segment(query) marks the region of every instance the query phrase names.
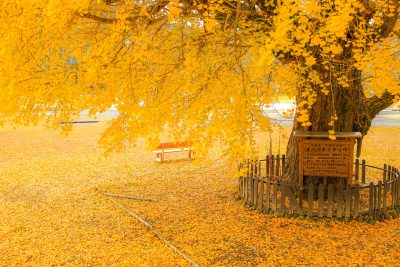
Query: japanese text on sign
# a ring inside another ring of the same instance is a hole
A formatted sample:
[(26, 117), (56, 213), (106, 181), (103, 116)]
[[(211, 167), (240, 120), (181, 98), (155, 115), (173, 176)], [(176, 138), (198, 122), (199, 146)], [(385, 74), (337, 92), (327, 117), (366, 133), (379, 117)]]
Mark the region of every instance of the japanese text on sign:
[(354, 143), (350, 141), (316, 140), (304, 140), (301, 153), (303, 158), (303, 174), (310, 176), (324, 176), (347, 177), (349, 176), (352, 169), (352, 156)]

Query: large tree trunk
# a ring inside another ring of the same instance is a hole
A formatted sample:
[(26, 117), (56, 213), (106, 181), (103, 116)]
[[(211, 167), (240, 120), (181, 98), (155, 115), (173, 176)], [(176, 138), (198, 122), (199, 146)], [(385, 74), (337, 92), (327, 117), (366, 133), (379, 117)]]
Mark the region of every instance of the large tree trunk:
[[(286, 171), (283, 177), (298, 182), (298, 178), (299, 172), (298, 168), (299, 158), (299, 152), (298, 139), (293, 136), (294, 131), (298, 130), (303, 131), (327, 131), (333, 129), (329, 124), (334, 113), (338, 118), (333, 125), (336, 132), (361, 132), (363, 136), (366, 135), (371, 125), (371, 120), (383, 109), (389, 106), (392, 102), (393, 96), (387, 92), (380, 97), (375, 96), (370, 98), (364, 96), (361, 77), (361, 72), (353, 68), (349, 73), (348, 80), (351, 81), (349, 88), (344, 88), (337, 83), (331, 81), (332, 89), (328, 95), (324, 94), (316, 87), (317, 99), (309, 112), (311, 125), (307, 127), (302, 126), (297, 120), (297, 114), (296, 116), (291, 134), (288, 142), (287, 151)], [(315, 178), (311, 177), (305, 177), (304, 184), (311, 182), (315, 182)], [(298, 89), (297, 103), (301, 102), (301, 88)], [(357, 151), (361, 149), (361, 142), (359, 142)], [(324, 76), (323, 70), (320, 69), (319, 72)]]

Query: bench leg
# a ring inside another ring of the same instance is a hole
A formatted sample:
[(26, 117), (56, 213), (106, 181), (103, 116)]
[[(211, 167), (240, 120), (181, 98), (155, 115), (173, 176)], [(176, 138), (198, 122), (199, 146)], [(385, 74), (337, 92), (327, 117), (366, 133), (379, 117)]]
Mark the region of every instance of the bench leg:
[(193, 159), (194, 157), (194, 151), (190, 150), (189, 151), (189, 159)]
[(156, 161), (161, 162), (165, 161), (164, 160), (164, 152), (160, 152), (162, 153), (156, 153)]

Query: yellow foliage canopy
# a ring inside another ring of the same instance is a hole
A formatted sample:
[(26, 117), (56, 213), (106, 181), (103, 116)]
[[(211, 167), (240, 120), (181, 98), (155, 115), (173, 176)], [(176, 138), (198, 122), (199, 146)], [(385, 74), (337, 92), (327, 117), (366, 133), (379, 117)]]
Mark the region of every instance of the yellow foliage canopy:
[[(307, 111), (318, 99), (319, 93), (331, 94), (336, 86), (349, 87), (349, 69), (354, 68), (363, 72), (368, 94), (379, 95), (386, 91), (399, 95), (398, 20), (399, 4), (397, 0), (358, 1), (352, 0), (318, 1), (314, 0), (252, 1), (215, 0), (207, 1), (163, 1), (85, 0), (15, 1), (5, 0), (0, 3), (0, 121), (18, 124), (31, 124), (44, 119), (50, 127), (58, 127), (59, 122), (76, 119), (81, 111), (88, 109), (91, 114), (102, 112), (115, 105), (120, 113), (103, 134), (102, 142), (107, 149), (121, 150), (126, 141), (133, 143), (140, 137), (147, 137), (150, 148), (159, 141), (159, 134), (167, 127), (172, 131), (174, 139), (189, 139), (201, 141), (200, 151), (212, 143), (216, 136), (229, 145), (231, 154), (236, 157), (253, 152), (253, 132), (258, 128), (270, 130), (271, 122), (260, 112), (260, 104), (273, 102), (281, 95), (298, 98), (298, 119), (304, 126), (311, 125)], [(325, 69), (335, 83), (327, 81), (326, 72), (322, 77), (317, 68)]]

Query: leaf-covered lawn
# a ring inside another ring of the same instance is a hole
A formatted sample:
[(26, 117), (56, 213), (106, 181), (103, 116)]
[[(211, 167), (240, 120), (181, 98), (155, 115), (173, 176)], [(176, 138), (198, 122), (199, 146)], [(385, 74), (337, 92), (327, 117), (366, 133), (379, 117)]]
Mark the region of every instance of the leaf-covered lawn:
[[(184, 160), (162, 163), (155, 163), (153, 153), (144, 151), (143, 143), (126, 150), (125, 154), (114, 154), (104, 160), (96, 142), (104, 126), (103, 122), (99, 125), (78, 125), (69, 137), (61, 137), (51, 131), (33, 127), (14, 130), (7, 127), (0, 130), (0, 266), (94, 265), (137, 266), (186, 266), (186, 262), (164, 245), (140, 224), (101, 194), (107, 192), (157, 199), (157, 203), (122, 199), (117, 200), (151, 223), (166, 238), (201, 265), (215, 266), (316, 265), (400, 265), (400, 220), (393, 220), (381, 223), (369, 224), (355, 222), (347, 223), (308, 222), (299, 220), (269, 217), (243, 207), (236, 194), (236, 180), (220, 150), (214, 148), (210, 161), (199, 163)], [(398, 156), (400, 152), (400, 131), (395, 128), (373, 128), (364, 142), (363, 157), (374, 164), (392, 163), (400, 167)], [(182, 155), (166, 155), (171, 159)], [(268, 135), (260, 134), (260, 140)]]

